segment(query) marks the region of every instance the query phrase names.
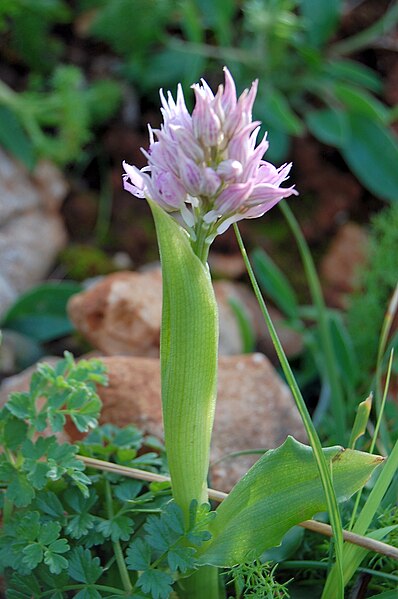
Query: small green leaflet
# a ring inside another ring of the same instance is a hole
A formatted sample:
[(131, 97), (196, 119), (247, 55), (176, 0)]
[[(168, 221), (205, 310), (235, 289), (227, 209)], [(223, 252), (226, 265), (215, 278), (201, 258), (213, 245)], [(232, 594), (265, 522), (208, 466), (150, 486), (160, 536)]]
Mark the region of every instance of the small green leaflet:
[(79, 582), (90, 584), (94, 584), (99, 579), (103, 572), (103, 569), (100, 565), (100, 559), (97, 557), (93, 558), (89, 550), (79, 546), (72, 550), (69, 556), (69, 564), (68, 571), (71, 578)]

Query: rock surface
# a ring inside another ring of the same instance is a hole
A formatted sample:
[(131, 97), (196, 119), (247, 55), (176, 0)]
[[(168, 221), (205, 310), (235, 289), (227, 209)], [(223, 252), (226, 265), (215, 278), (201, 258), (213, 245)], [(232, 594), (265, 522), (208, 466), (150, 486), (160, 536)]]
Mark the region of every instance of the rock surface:
[[(290, 434), (301, 440), (306, 439), (301, 421), (289, 390), (279, 377), (267, 358), (261, 354), (248, 354), (243, 356), (221, 357), (219, 363), (218, 397), (211, 455), (211, 461), (216, 462), (232, 452), (277, 447)], [(102, 358), (108, 369), (109, 385), (98, 389), (103, 403), (101, 422), (109, 422), (122, 426), (133, 423), (149, 434), (162, 438), (162, 425), (160, 391), (160, 367), (158, 359), (120, 356)], [(213, 466), (211, 472), (211, 486), (227, 492), (256, 460), (259, 455), (246, 455), (238, 457), (224, 459)], [(9, 392), (27, 390), (34, 367), (4, 381), (0, 392), (0, 403), (4, 403)]]
[(368, 243), (368, 237), (363, 227), (353, 222), (348, 222), (340, 227), (320, 265), (320, 270), (326, 298), (328, 304), (337, 308), (346, 309), (347, 305), (348, 297), (358, 286), (356, 280), (358, 268), (366, 262)]
[[(108, 355), (122, 354), (149, 357), (157, 357), (159, 352), (162, 294), (162, 282), (160, 269), (152, 269), (144, 272), (121, 272), (108, 275), (85, 291), (71, 298), (68, 308), (70, 318), (78, 329), (95, 348)], [(220, 332), (220, 355), (235, 355), (243, 352), (243, 342), (236, 316), (230, 304), (231, 299), (236, 300), (246, 313), (261, 348), (273, 355), (272, 345), (256, 300), (251, 291), (243, 284), (226, 281), (215, 281), (214, 288), (219, 310)], [(288, 356), (297, 353), (301, 347), (301, 340), (299, 336), (282, 325), (280, 316), (277, 312), (275, 316)]]
[(13, 303), (19, 294), (42, 280), (47, 273), (59, 251), (66, 244), (66, 234), (62, 219), (59, 213), (59, 208), (67, 190), (66, 182), (56, 167), (45, 161), (39, 163), (33, 173), (29, 175), (24, 167), (0, 150), (0, 316)]

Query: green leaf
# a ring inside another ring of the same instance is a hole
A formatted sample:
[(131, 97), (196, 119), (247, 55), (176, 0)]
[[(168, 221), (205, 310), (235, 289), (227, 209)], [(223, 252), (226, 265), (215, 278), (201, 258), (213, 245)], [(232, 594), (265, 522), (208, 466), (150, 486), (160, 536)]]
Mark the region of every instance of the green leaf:
[(330, 39), (337, 29), (340, 18), (340, 0), (300, 0), (300, 10), (305, 20), (307, 32), (307, 37), (310, 45), (321, 46)]
[(39, 535), (40, 529), (40, 517), (39, 513), (35, 511), (36, 512), (30, 512), (22, 517), (17, 526), (17, 536), (22, 539), (26, 541), (35, 541)]
[[(55, 574), (59, 574), (63, 570), (65, 570), (68, 566), (68, 560), (61, 555), (59, 555), (59, 552), (53, 552), (48, 548), (44, 553), (44, 563), (48, 566), (51, 573)], [(69, 547), (64, 539), (66, 546), (65, 551), (69, 550)]]
[(81, 285), (68, 281), (61, 282), (50, 282), (42, 284), (30, 290), (18, 298), (16, 302), (8, 311), (3, 319), (3, 326), (27, 335), (38, 341), (47, 342), (70, 333), (74, 329), (66, 313), (66, 305), (71, 296), (81, 291)]
[(29, 419), (34, 417), (35, 413), (34, 407), (33, 403), (32, 398), (29, 393), (25, 392), (17, 392), (10, 394), (9, 401), (4, 405), (16, 418), (21, 419)]
[(372, 405), (372, 394), (369, 397), (358, 405), (357, 411), (354, 423), (351, 432), (349, 441), (348, 446), (353, 449), (358, 439), (365, 434), (366, 430)]
[(309, 129), (312, 134), (323, 143), (337, 147), (341, 147), (346, 141), (348, 133), (347, 130), (347, 118), (346, 113), (341, 110), (333, 109), (321, 109), (317, 110), (312, 110), (306, 113), (306, 122)]
[(0, 120), (1, 124), (0, 131), (0, 144), (17, 158), (22, 161), (29, 170), (33, 169), (36, 159), (33, 144), (26, 134), (16, 114), (7, 107), (5, 106), (0, 106)]
[(35, 492), (32, 486), (24, 474), (19, 472), (16, 469), (11, 481), (9, 483), (6, 493), (6, 497), (10, 502), (14, 503), (16, 507), (24, 507), (30, 504), (35, 495)]
[(377, 120), (382, 122), (386, 122), (388, 117), (388, 111), (387, 107), (369, 93), (355, 86), (343, 83), (336, 83), (333, 87), (334, 94), (345, 106), (350, 113), (355, 114), (360, 114), (372, 120)]
[(71, 517), (66, 527), (66, 533), (70, 535), (72, 538), (79, 539), (84, 536), (94, 527), (96, 520), (95, 516), (86, 512), (82, 513)]
[(373, 70), (358, 62), (347, 59), (339, 59), (337, 60), (331, 60), (326, 66), (328, 75), (334, 78), (346, 81), (379, 93), (383, 91), (383, 84), (379, 75)]
[(30, 599), (33, 597), (39, 597), (41, 589), (37, 579), (33, 574), (27, 576), (25, 575), (14, 574), (11, 578), (11, 580), (8, 585), (7, 594), (7, 599)]
[(195, 566), (195, 562), (194, 557), (196, 552), (194, 548), (190, 547), (176, 547), (167, 552), (167, 558), (169, 566), (172, 572), (176, 572), (179, 570), (182, 574), (191, 569)]
[(46, 514), (60, 521), (64, 516), (64, 510), (63, 506), (61, 502), (56, 494), (50, 491), (39, 492), (36, 497), (34, 506), (44, 514)]
[(23, 443), (26, 438), (28, 428), (26, 423), (19, 419), (15, 418), (11, 416), (6, 421), (4, 431), (4, 444), (9, 450), (14, 451)]
[[(208, 269), (194, 253), (186, 232), (161, 208), (151, 201), (150, 205), (155, 222), (162, 266), (163, 290), (161, 357), (162, 399), (166, 448), (175, 501), (186, 514), (192, 499), (206, 500), (205, 480), (207, 476), (212, 425), (215, 407), (217, 380), (218, 320), (217, 305)], [(187, 451), (187, 446), (195, 448), (194, 460), (191, 452)]]
[(38, 542), (45, 545), (49, 545), (53, 543), (57, 540), (61, 529), (61, 525), (56, 522), (47, 522), (42, 525), (40, 532), (38, 536)]
[(125, 502), (134, 499), (143, 488), (143, 483), (137, 480), (126, 480), (114, 487), (113, 488), (113, 493), (120, 501)]
[(170, 575), (160, 570), (150, 569), (144, 572), (139, 578), (136, 585), (149, 595), (154, 599), (168, 599), (172, 591), (172, 585), (174, 581)]
[(44, 556), (43, 552), (43, 548), (38, 543), (34, 543), (26, 546), (23, 550), (23, 563), (27, 566), (32, 570), (36, 568), (38, 564), (42, 562)]
[[(280, 543), (285, 533), (293, 526), (328, 508), (312, 449), (289, 437), (282, 446), (265, 454), (259, 460), (237, 484), (216, 511), (216, 517), (209, 527), (212, 539), (198, 550), (198, 563), (229, 567), (244, 561), (250, 553), (259, 555), (268, 548), (276, 546)], [(350, 496), (363, 486), (375, 468), (382, 461), (379, 457), (338, 447), (333, 447), (322, 450), (332, 469), (334, 488), (339, 501), (347, 500)]]
[(363, 185), (380, 198), (394, 202), (398, 200), (398, 170), (396, 166), (398, 162), (398, 145), (396, 137), (384, 126), (380, 123), (358, 114), (348, 114), (348, 137), (341, 149), (344, 159)]
[(69, 559), (69, 567), (68, 572), (72, 579), (87, 584), (94, 584), (99, 579), (103, 572), (103, 569), (100, 565), (100, 560), (97, 556), (93, 558), (89, 550), (80, 546), (73, 549), (68, 557)]
[(271, 297), (279, 309), (290, 318), (297, 318), (298, 314), (298, 302), (296, 294), (294, 290), (291, 286), (287, 278), (280, 270), (268, 255), (261, 249), (255, 249), (251, 256), (253, 266), (259, 285), (267, 295)]
[(151, 550), (150, 546), (146, 542), (141, 539), (137, 539), (132, 542), (127, 550), (126, 562), (128, 569), (132, 570), (141, 571), (147, 570), (149, 567), (151, 559)]
[(110, 538), (114, 542), (120, 540), (127, 541), (130, 537), (133, 531), (133, 527), (134, 523), (132, 519), (126, 516), (120, 515), (115, 515), (112, 519), (100, 521), (97, 525), (97, 530), (106, 538)]

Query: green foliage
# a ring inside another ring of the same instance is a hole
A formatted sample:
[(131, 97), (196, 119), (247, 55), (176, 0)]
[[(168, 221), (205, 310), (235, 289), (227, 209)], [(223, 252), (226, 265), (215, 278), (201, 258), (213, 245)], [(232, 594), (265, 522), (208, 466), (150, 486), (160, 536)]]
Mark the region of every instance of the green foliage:
[[(69, 353), (54, 367), (42, 363), (33, 375), (29, 391), (25, 393), (14, 393), (0, 413), (0, 443), (3, 449), (0, 459), (0, 482), (2, 489), (3, 519), (0, 535), (0, 570), (7, 580), (7, 597), (13, 599), (50, 596), (63, 599), (73, 587), (76, 597), (88, 599), (124, 595), (126, 590), (121, 583), (121, 570), (128, 575), (127, 566), (131, 573), (130, 596), (167, 598), (176, 577), (194, 567), (195, 547), (210, 537), (205, 530), (207, 523), (214, 515), (208, 513), (208, 506), (197, 508), (193, 505), (190, 524), (185, 530), (180, 509), (170, 502), (170, 485), (159, 484), (147, 485), (140, 481), (127, 479), (117, 474), (86, 470), (77, 453), (110, 461), (118, 464), (142, 467), (156, 471), (164, 468), (164, 459), (156, 452), (143, 453), (143, 445), (163, 451), (162, 446), (150, 438), (146, 438), (132, 426), (120, 429), (112, 425), (97, 427), (100, 403), (94, 386), (106, 384), (105, 367), (96, 359), (75, 361)], [(45, 429), (62, 434), (66, 421), (69, 416), (81, 432), (95, 428), (78, 446), (59, 442), (56, 436), (40, 436)], [(115, 546), (126, 561), (114, 560)]]
[(287, 583), (281, 584), (275, 579), (275, 575), (276, 565), (273, 566), (269, 563), (261, 563), (258, 559), (250, 562), (240, 564), (232, 568), (228, 573), (232, 579), (230, 584), (233, 583), (235, 588), (236, 596), (254, 599), (280, 599), (289, 597)]
[[(380, 20), (358, 35), (340, 42), (334, 41), (342, 19), (342, 3), (338, 0), (277, 0), (271, 3), (260, 0), (220, 0), (216, 2), (204, 0), (151, 2), (151, 9), (140, 0), (124, 0), (117, 3), (103, 3), (98, 0), (96, 15), (91, 30), (93, 35), (105, 41), (126, 59), (125, 74), (148, 93), (162, 87), (173, 87), (180, 81), (187, 85), (207, 72), (226, 64), (231, 68), (240, 89), (247, 86), (252, 79), (259, 78), (260, 84), (254, 116), (263, 121), (271, 142), (268, 154), (272, 160), (281, 160), (288, 154), (290, 137), (303, 135), (307, 127), (316, 138), (337, 148), (363, 185), (382, 198), (394, 202), (398, 196), (398, 182), (394, 165), (398, 157), (398, 142), (388, 127), (394, 113), (377, 97), (382, 90), (382, 82), (374, 71), (347, 57), (352, 51), (364, 48), (381, 34), (394, 26), (398, 18), (398, 8), (392, 6)], [(133, 18), (135, 25), (133, 36), (128, 25)], [(386, 143), (390, 151), (379, 153)], [(338, 128), (331, 126), (337, 120)]]
[(79, 68), (71, 65), (58, 65), (51, 76), (49, 85), (39, 77), (34, 88), (17, 94), (0, 81), (0, 108), (10, 116), (11, 120), (0, 137), (1, 142), (31, 169), (37, 157), (46, 157), (61, 165), (74, 161), (82, 157), (83, 148), (91, 140), (93, 128), (109, 118), (118, 107), (120, 100), (120, 92), (118, 84), (110, 80), (103, 80), (88, 86)]
[[(189, 523), (186, 527), (182, 511), (175, 503), (171, 502), (165, 506), (160, 516), (150, 516), (144, 526), (144, 536), (133, 541), (127, 550), (127, 567), (140, 573), (136, 585), (155, 599), (165, 599), (169, 596), (174, 579), (180, 573), (185, 575), (194, 569), (196, 565), (195, 554), (197, 548), (210, 538), (207, 528), (209, 523), (215, 516), (215, 512), (209, 512), (210, 508), (206, 503), (199, 507), (195, 501), (191, 503)], [(161, 565), (166, 566), (167, 571), (158, 570)]]
[[(348, 314), (348, 328), (361, 368), (360, 375), (361, 381), (365, 383), (376, 364), (379, 338), (384, 316), (397, 281), (398, 263), (398, 210), (397, 206), (392, 206), (374, 217), (370, 230), (370, 243), (367, 264), (358, 273), (360, 284), (360, 291), (351, 298)], [(394, 343), (396, 347), (397, 341), (396, 338)]]
[[(213, 538), (199, 550), (199, 563), (227, 567), (247, 561), (247, 555), (259, 555), (267, 549), (278, 545), (287, 531), (293, 526), (327, 509), (325, 494), (319, 476), (317, 464), (312, 449), (288, 437), (284, 444), (276, 449), (266, 452), (236, 485), (217, 510), (217, 518), (208, 526)], [(380, 462), (380, 458), (367, 454), (337, 447), (331, 447), (323, 450), (326, 461), (333, 475), (333, 486), (338, 501), (345, 501), (354, 493), (363, 486), (375, 468)]]
[(81, 286), (77, 283), (66, 281), (54, 282), (50, 281), (36, 286), (20, 296), (2, 318), (2, 328), (16, 331), (39, 342), (47, 342), (68, 334), (74, 329), (66, 313), (67, 303), (71, 296), (81, 291)]

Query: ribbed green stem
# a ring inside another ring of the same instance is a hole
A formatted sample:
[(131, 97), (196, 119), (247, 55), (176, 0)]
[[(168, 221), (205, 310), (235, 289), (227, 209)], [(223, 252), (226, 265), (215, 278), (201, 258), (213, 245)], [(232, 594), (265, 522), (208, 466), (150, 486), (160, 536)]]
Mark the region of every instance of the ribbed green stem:
[(298, 223), (288, 205), (283, 201), (279, 206), (286, 219), (291, 230), (296, 240), (305, 270), (312, 300), (316, 308), (319, 327), (320, 339), (325, 360), (325, 368), (330, 389), (331, 397), (331, 405), (335, 427), (336, 439), (338, 443), (344, 444), (347, 442), (346, 435), (346, 409), (342, 387), (336, 362), (331, 334), (324, 300), (320, 283), (312, 257), (307, 244)]
[(342, 550), (343, 546), (343, 539), (341, 519), (332, 481), (331, 473), (323, 453), (320, 441), (301, 393), (275, 329), (266, 306), (245, 249), (238, 227), (234, 223), (235, 234), (258, 302), (270, 334), (281, 365), (303, 422), (306, 432), (314, 453), (320, 477), (325, 493), (331, 523), (335, 540), (336, 565), (338, 576), (336, 583), (336, 599), (343, 599), (344, 595)]
[(180, 588), (178, 592), (180, 599), (219, 599), (219, 584), (218, 569), (211, 566), (203, 566), (188, 578), (184, 579), (180, 582)]
[[(218, 312), (209, 270), (205, 262), (207, 251), (204, 235), (198, 234), (198, 245), (193, 249), (186, 233), (177, 223), (156, 204), (149, 201), (155, 222), (162, 266), (163, 288), (163, 300), (160, 357), (163, 418), (166, 450), (171, 479), (173, 496), (176, 502), (182, 509), (187, 524), (192, 499), (201, 504), (208, 501), (207, 486), (211, 437), (215, 408), (217, 382)], [(218, 575), (216, 569), (201, 569), (183, 582), (188, 591), (183, 596), (191, 599), (218, 599)], [(201, 256), (195, 255), (195, 248)]]

